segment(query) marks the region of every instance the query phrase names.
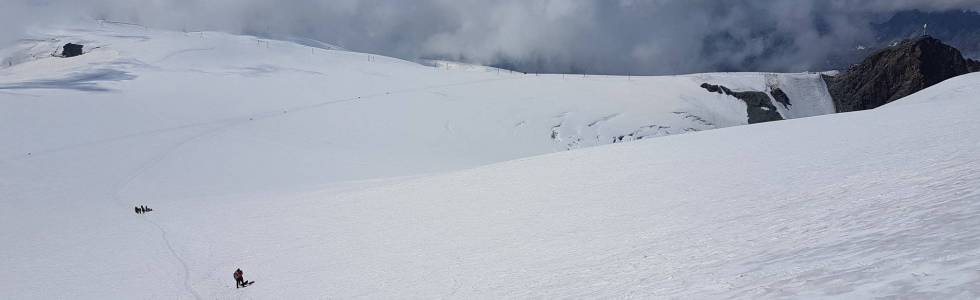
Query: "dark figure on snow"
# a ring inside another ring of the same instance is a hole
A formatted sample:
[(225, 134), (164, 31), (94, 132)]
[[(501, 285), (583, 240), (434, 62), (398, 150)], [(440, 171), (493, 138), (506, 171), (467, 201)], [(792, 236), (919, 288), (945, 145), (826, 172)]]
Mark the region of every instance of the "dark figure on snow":
[(233, 274), (236, 281), (236, 288), (245, 287), (245, 282), (243, 278), (243, 271), (240, 269), (236, 269), (236, 270)]
[(136, 206), (138, 207), (134, 207), (135, 209), (135, 213), (137, 214), (141, 214), (141, 210), (140, 207)]
[(72, 43), (68, 43), (63, 46), (63, 50), (62, 55), (64, 57), (71, 57), (78, 56), (83, 54), (83, 45), (75, 44)]

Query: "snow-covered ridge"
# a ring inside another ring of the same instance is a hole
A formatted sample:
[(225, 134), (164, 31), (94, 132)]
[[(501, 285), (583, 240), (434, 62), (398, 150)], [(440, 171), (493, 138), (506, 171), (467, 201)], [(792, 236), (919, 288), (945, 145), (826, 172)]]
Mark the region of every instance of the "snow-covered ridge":
[[(647, 77), (521, 74), (508, 72), (472, 72), (460, 63), (430, 67), (386, 57), (215, 32), (175, 32), (104, 23), (81, 28), (38, 31), (18, 46), (0, 51), (0, 97), (6, 105), (3, 138), (19, 137), (22, 142), (0, 148), (0, 157), (12, 158), (57, 152), (85, 145), (112, 147), (104, 141), (150, 138), (144, 133), (194, 131), (210, 126), (227, 126), (215, 133), (215, 139), (231, 139), (226, 148), (200, 154), (231, 168), (241, 168), (276, 154), (286, 170), (307, 170), (312, 182), (333, 181), (407, 175), (455, 169), (564, 150), (746, 124), (746, 105), (733, 97), (707, 92), (698, 85), (708, 82), (739, 90), (766, 90), (779, 86), (792, 98), (793, 106), (776, 105), (783, 116), (791, 118), (831, 113), (833, 109), (818, 74), (774, 74), (748, 73)], [(66, 42), (85, 43), (87, 54), (70, 59), (51, 56)], [(395, 156), (388, 150), (401, 149)]]

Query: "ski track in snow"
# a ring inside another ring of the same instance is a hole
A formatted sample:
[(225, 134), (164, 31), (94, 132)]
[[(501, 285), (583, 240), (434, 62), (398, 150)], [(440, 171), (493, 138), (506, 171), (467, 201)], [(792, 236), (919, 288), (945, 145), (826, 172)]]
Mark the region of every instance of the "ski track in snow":
[[(230, 124), (206, 131), (183, 140), (171, 147), (167, 150), (146, 162), (133, 172), (116, 191), (112, 197), (119, 205), (128, 209), (129, 205), (122, 201), (122, 192), (126, 190), (137, 178), (158, 164), (164, 161), (173, 153), (177, 151), (182, 147), (187, 144), (211, 135), (217, 134), (224, 129), (230, 128), (237, 123), (230, 123)], [(196, 299), (202, 299), (197, 292), (190, 284), (191, 274), (186, 262), (177, 252), (173, 247), (171, 240), (167, 238), (167, 232), (161, 225), (147, 218), (140, 219), (152, 225), (158, 229), (164, 242), (172, 256), (179, 264), (183, 271), (183, 285), (187, 292), (192, 295)]]
[[(262, 113), (249, 114), (250, 117), (236, 117), (218, 121), (189, 124), (169, 128), (165, 128), (137, 133), (111, 138), (40, 151), (38, 154), (45, 154), (104, 143), (114, 142), (134, 138), (209, 125), (227, 123), (214, 129), (206, 130), (199, 134), (190, 137), (176, 144), (161, 154), (151, 159), (142, 165), (126, 179), (122, 186), (118, 189), (113, 198), (119, 204), (124, 207), (129, 206), (121, 201), (121, 193), (133, 183), (140, 176), (165, 160), (186, 145), (205, 138), (218, 135), (223, 131), (252, 122), (266, 119), (281, 118), (290, 115), (286, 112), (294, 113), (323, 108), (330, 105), (408, 93), (420, 92), (440, 88), (478, 84), (509, 79), (502, 79), (481, 80), (429, 86), (418, 88), (366, 95), (337, 100), (326, 101), (309, 105), (298, 106), (285, 110), (282, 114), (269, 111)], [(191, 274), (187, 264), (174, 249), (172, 241), (167, 237), (167, 231), (158, 223), (143, 217), (143, 220), (147, 222), (159, 230), (168, 250), (181, 267), (183, 271), (183, 285), (186, 291), (197, 299), (202, 299), (190, 283)]]
[(211, 51), (217, 49), (213, 47), (210, 47), (206, 48), (199, 48), (185, 49), (173, 52), (161, 58), (154, 63), (161, 63), (166, 61), (172, 58), (183, 54), (197, 52)]
[(163, 239), (168, 250), (174, 258), (178, 261), (181, 266), (184, 273), (183, 276), (183, 285), (186, 291), (192, 295), (196, 299), (202, 299), (195, 289), (191, 286), (190, 281), (191, 276), (190, 271), (187, 264), (185, 260), (181, 258), (177, 251), (173, 247), (171, 240), (167, 236), (167, 232), (162, 226), (155, 222), (151, 220), (144, 218), (145, 221), (151, 224), (159, 230), (161, 234), (161, 238)]
[(369, 94), (341, 99), (331, 100), (310, 104), (291, 107), (279, 110), (271, 110), (211, 121), (192, 123), (169, 127), (143, 131), (119, 136), (100, 139), (35, 151), (31, 151), (31, 157), (25, 157), (21, 155), (10, 156), (2, 160), (21, 160), (30, 159), (38, 156), (105, 144), (123, 141), (135, 138), (142, 138), (147, 136), (183, 130), (198, 127), (230, 122), (236, 122), (236, 125), (242, 125), (252, 121), (283, 117), (285, 115), (317, 109), (326, 106), (401, 94), (427, 91), (428, 90), (449, 87), (479, 84), (505, 80), (513, 80), (513, 77), (462, 82), (399, 90), (389, 92)]

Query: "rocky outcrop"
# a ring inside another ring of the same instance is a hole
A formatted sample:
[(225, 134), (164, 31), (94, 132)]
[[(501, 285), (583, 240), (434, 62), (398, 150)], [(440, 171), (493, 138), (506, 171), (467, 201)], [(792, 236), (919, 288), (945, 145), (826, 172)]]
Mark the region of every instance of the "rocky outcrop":
[(68, 43), (63, 46), (63, 50), (62, 55), (64, 57), (73, 57), (78, 56), (83, 54), (83, 45), (70, 43)]
[(976, 72), (980, 71), (980, 61), (969, 59), (967, 61), (969, 72)]
[(912, 94), (950, 78), (971, 72), (977, 68), (977, 64), (964, 58), (957, 49), (947, 45), (936, 39), (928, 36), (923, 36), (918, 38), (903, 41), (895, 46), (883, 49), (871, 55), (861, 63), (836, 76), (826, 76), (824, 77), (838, 113), (872, 109)]
[(704, 83), (700, 86), (710, 92), (732, 96), (745, 102), (747, 106), (748, 123), (751, 124), (781, 120), (785, 119), (779, 113), (768, 94), (758, 91), (750, 91), (736, 92), (724, 86)]
[(791, 103), (789, 98), (787, 94), (779, 88), (773, 88), (770, 94), (771, 94), (774, 99), (785, 107), (787, 107), (791, 106)]
[[(961, 51), (965, 57), (980, 58), (980, 11), (953, 9), (951, 10), (930, 11), (910, 10), (897, 12), (885, 22), (872, 25), (872, 29), (879, 44), (870, 46), (879, 46), (876, 48), (883, 48), (896, 42), (920, 36), (924, 33), (939, 39)], [(927, 28), (922, 27), (927, 24)]]

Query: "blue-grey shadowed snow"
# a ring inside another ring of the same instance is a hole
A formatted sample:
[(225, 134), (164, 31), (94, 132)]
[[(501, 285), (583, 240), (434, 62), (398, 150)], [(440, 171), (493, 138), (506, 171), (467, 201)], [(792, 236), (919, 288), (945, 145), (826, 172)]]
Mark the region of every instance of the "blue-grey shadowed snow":
[(263, 76), (283, 72), (293, 72), (311, 75), (327, 76), (323, 73), (314, 71), (291, 68), (284, 68), (272, 65), (265, 64), (247, 67), (232, 68), (238, 72), (231, 72), (232, 74), (236, 74), (244, 76), (255, 77)]
[(38, 95), (29, 94), (23, 93), (17, 93), (6, 91), (0, 90), (0, 95), (8, 95), (26, 97), (41, 97)]
[(277, 35), (270, 35), (269, 38), (293, 42), (302, 45), (325, 50), (335, 50), (346, 51), (347, 49), (334, 45), (323, 42), (315, 39), (283, 35), (275, 36)]
[(147, 41), (151, 39), (147, 36), (143, 35), (110, 35), (110, 37), (112, 37), (124, 39), (131, 39), (141, 41)]
[(0, 84), (0, 90), (39, 89), (60, 89), (84, 91), (95, 92), (108, 92), (113, 90), (99, 85), (100, 82), (110, 82), (132, 80), (138, 77), (125, 71), (113, 69), (97, 69), (93, 70), (75, 73), (65, 78), (32, 80), (18, 83)]
[(179, 50), (171, 53), (156, 61), (158, 63), (165, 61), (177, 56), (188, 53), (197, 52), (207, 51), (211, 51), (215, 49), (214, 47), (210, 47), (206, 48), (195, 48)]

